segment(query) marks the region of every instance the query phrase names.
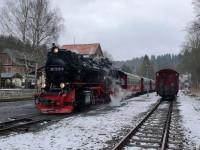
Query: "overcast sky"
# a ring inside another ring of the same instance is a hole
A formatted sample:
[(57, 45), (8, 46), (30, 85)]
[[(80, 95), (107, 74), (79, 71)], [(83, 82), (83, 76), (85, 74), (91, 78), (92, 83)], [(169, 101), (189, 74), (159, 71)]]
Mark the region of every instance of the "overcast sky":
[[(65, 29), (62, 33), (59, 40), (59, 44), (72, 44), (75, 36), (75, 43), (79, 44), (82, 43), (95, 43), (100, 42), (102, 49), (107, 51), (112, 55), (115, 60), (123, 60), (130, 59), (148, 54), (149, 55), (153, 54), (156, 55), (167, 53), (179, 53), (186, 34), (185, 30), (187, 26), (194, 17), (192, 5), (192, 0), (49, 0), (55, 8), (56, 7), (65, 20)], [(0, 8), (3, 4), (3, 0), (0, 0)]]

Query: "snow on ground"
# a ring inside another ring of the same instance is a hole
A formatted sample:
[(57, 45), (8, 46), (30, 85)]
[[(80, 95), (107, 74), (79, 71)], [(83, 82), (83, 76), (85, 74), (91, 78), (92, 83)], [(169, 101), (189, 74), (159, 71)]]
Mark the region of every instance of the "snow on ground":
[[(0, 137), (0, 150), (8, 150), (13, 149), (22, 150), (26, 149), (31, 150), (48, 150), (79, 149), (101, 149), (106, 146), (107, 146), (106, 141), (111, 140), (113, 136), (117, 136), (122, 129), (127, 126), (133, 126), (133, 122), (132, 122), (137, 115), (148, 110), (159, 98), (155, 93), (151, 93), (149, 98), (145, 95), (139, 97), (133, 98), (123, 103), (123, 105), (116, 107), (109, 105), (104, 106), (107, 108), (100, 108), (96, 110), (92, 110), (85, 114), (81, 114), (76, 116), (69, 117), (62, 120), (57, 123), (47, 127), (45, 130), (37, 132), (31, 133), (17, 134), (11, 135), (7, 137)], [(137, 124), (137, 122), (134, 123)]]
[(178, 102), (180, 102), (180, 108), (183, 121), (183, 125), (185, 129), (185, 133), (188, 137), (190, 139), (195, 143), (197, 147), (200, 147), (200, 100), (193, 97), (189, 96), (186, 95), (181, 92), (179, 92)]

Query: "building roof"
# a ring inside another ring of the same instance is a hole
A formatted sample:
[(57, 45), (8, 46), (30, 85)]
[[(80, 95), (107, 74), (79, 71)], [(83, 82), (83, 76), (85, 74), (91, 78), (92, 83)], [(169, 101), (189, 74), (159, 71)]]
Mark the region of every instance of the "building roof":
[(27, 53), (23, 52), (23, 53), (17, 50), (5, 49), (4, 48), (3, 52), (0, 53), (5, 53), (9, 55), (9, 56), (16, 65), (24, 66), (25, 64), (25, 58), (28, 64), (28, 66), (34, 67), (35, 60)]
[(85, 55), (92, 55), (96, 54), (96, 53), (99, 47), (101, 50), (100, 44), (98, 43), (93, 43), (91, 44), (79, 44), (67, 45), (63, 45), (62, 48), (69, 50), (73, 52), (74, 52)]

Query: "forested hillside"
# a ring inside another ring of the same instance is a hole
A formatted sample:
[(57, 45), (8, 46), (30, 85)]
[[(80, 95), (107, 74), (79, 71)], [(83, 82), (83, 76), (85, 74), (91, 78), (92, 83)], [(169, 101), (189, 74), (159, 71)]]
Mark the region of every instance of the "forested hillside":
[(143, 75), (142, 76), (154, 78), (154, 73), (159, 70), (165, 68), (169, 68), (174, 69), (179, 71), (181, 58), (181, 55), (163, 54), (165, 55), (153, 56), (155, 55), (150, 56), (150, 57), (146, 55), (144, 57), (136, 58), (131, 59), (133, 60), (121, 61), (115, 61), (113, 62), (113, 66), (117, 68), (120, 68), (125, 71), (139, 75)]
[(191, 73), (192, 77), (193, 87), (199, 88), (200, 86), (200, 10), (200, 0), (194, 0), (193, 2), (194, 10), (195, 14), (196, 12), (196, 17), (193, 22), (192, 21), (190, 25), (188, 28), (188, 34), (184, 43), (184, 45), (181, 53), (182, 53), (181, 61), (179, 69), (180, 69), (180, 72), (187, 72)]

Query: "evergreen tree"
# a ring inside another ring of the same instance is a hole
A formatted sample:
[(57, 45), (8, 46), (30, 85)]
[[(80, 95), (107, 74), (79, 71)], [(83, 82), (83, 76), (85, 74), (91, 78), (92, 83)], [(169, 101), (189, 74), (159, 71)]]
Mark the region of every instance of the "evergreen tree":
[(129, 73), (132, 73), (132, 71), (130, 67), (124, 64), (121, 68), (121, 70)]
[(154, 76), (154, 69), (152, 63), (150, 61), (148, 56), (146, 54), (143, 59), (143, 61), (140, 67), (139, 75), (140, 73), (140, 75), (148, 78), (152, 78), (153, 80)]

